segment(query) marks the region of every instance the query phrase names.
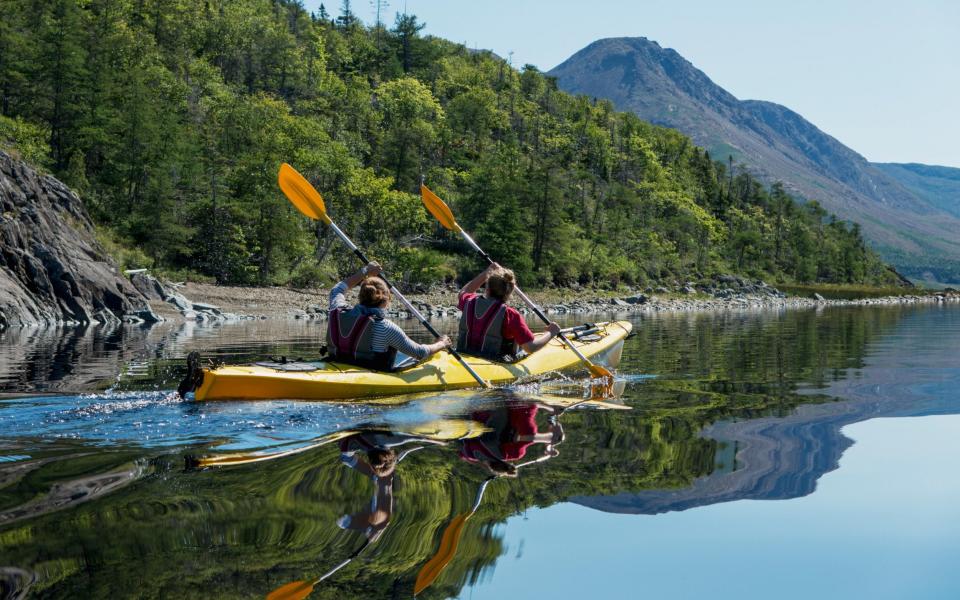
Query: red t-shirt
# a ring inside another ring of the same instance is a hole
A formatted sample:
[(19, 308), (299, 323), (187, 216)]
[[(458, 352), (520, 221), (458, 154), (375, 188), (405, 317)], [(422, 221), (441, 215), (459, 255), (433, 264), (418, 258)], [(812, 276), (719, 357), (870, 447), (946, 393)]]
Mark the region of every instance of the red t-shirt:
[(538, 428), (536, 422), (536, 415), (539, 407), (534, 404), (509, 408), (509, 425), (513, 432), (514, 439), (501, 443), (500, 450), (505, 461), (518, 460), (524, 457), (528, 447), (533, 444), (532, 440), (519, 441), (514, 438), (538, 435)]
[[(460, 451), (460, 457), (470, 462), (478, 462), (484, 458), (499, 458), (505, 461), (515, 461), (524, 457), (529, 446), (533, 444), (532, 440), (517, 440), (518, 437), (531, 437), (538, 434), (536, 419), (538, 406), (533, 404), (507, 408), (507, 422), (494, 425), (496, 413), (486, 411), (476, 412), (471, 415), (472, 420), (483, 423), (489, 427), (493, 426), (494, 430), (479, 437), (465, 440)], [(487, 446), (499, 438), (499, 443), (493, 447)]]
[[(527, 325), (522, 315), (515, 309), (506, 305), (506, 311), (503, 322), (501, 335), (506, 339), (512, 340), (520, 346), (528, 343), (534, 340), (535, 336)], [(466, 302), (471, 299), (478, 296), (474, 293), (464, 293), (459, 296), (458, 308), (462, 311)]]

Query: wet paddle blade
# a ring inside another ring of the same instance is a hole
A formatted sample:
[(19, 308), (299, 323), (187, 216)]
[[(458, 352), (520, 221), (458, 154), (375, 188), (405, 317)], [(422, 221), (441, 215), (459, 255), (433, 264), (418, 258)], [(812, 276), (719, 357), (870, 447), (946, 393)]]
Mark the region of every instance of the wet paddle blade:
[(435, 194), (424, 185), (421, 185), (421, 194), (422, 202), (430, 213), (439, 221), (441, 225), (450, 230), (457, 231), (459, 228), (455, 218), (449, 207)]
[[(622, 395), (626, 384), (625, 380), (605, 379), (596, 383), (591, 383), (590, 388), (590, 398), (586, 401), (600, 401), (618, 398)], [(624, 405), (623, 408), (629, 408)]]
[(610, 371), (604, 367), (591, 362), (592, 363), (588, 363), (589, 370), (591, 374), (594, 378), (608, 378), (612, 385), (614, 377), (611, 371)]
[(294, 581), (278, 588), (266, 596), (266, 600), (302, 600), (308, 597), (312, 592), (314, 588), (314, 583), (303, 581)]
[(455, 555), (465, 523), (473, 513), (471, 512), (459, 515), (454, 518), (443, 533), (438, 551), (421, 569), (416, 578), (414, 588), (414, 596), (418, 594), (431, 585)]
[(311, 219), (327, 222), (329, 219), (326, 214), (324, 201), (318, 191), (297, 171), (287, 163), (282, 163), (278, 173), (278, 184), (285, 195), (300, 212)]

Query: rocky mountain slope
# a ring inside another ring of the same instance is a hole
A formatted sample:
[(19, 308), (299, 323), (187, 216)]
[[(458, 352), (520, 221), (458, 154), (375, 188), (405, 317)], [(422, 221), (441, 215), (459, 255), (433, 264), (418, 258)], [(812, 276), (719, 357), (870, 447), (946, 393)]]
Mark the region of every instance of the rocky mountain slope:
[(53, 177), (41, 174), (26, 164), (0, 150), (0, 330), (9, 326), (28, 325), (86, 324), (95, 321), (117, 321), (126, 313), (140, 309), (146, 304), (145, 298), (123, 277), (95, 240), (92, 225), (78, 196), (65, 185)]
[(726, 160), (728, 156), (768, 182), (780, 180), (791, 193), (817, 201), (840, 216), (860, 223), (871, 242), (881, 251), (881, 255), (910, 276), (920, 276), (932, 261), (950, 262), (960, 266), (960, 216), (903, 185), (901, 179), (871, 163), (787, 107), (769, 102), (737, 99), (676, 52), (644, 38), (610, 38), (589, 45), (549, 72), (565, 91), (611, 100), (618, 109), (632, 111), (648, 121), (682, 131), (717, 158)]
[(901, 185), (940, 209), (960, 218), (960, 169), (951, 167), (935, 166), (913, 163), (873, 163), (873, 166), (898, 181)]

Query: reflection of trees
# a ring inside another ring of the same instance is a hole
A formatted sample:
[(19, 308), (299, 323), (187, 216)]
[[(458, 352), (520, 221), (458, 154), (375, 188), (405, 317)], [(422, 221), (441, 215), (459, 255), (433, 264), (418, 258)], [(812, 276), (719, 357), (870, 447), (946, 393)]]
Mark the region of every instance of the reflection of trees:
[[(634, 411), (573, 410), (562, 416), (566, 437), (560, 456), (489, 486), (475, 516), (466, 524), (457, 554), (423, 597), (450, 597), (494, 565), (504, 549), (493, 525), (532, 506), (546, 506), (575, 497), (606, 496), (650, 490), (686, 490), (713, 473), (732, 470), (733, 451), (700, 433), (710, 423), (792, 414), (798, 405), (827, 399), (796, 394), (797, 381), (822, 385), (844, 375), (843, 369), (862, 366), (868, 344), (891, 328), (910, 308), (826, 311), (817, 318), (813, 312), (695, 315), (643, 319), (624, 354), (621, 372), (668, 374), (630, 387), (627, 398)], [(35, 593), (64, 597), (105, 597), (133, 591), (144, 596), (259, 596), (290, 581), (308, 578), (348, 557), (363, 542), (364, 534), (338, 528), (337, 519), (370, 501), (376, 489), (369, 476), (340, 466), (338, 449), (328, 446), (266, 463), (197, 472), (162, 471), (95, 500), (0, 528), (0, 565), (17, 566), (38, 573)], [(314, 598), (408, 597), (417, 572), (436, 552), (437, 542), (452, 517), (470, 510), (486, 472), (459, 459), (453, 445), (428, 447), (409, 456), (397, 470), (389, 528), (361, 556), (315, 589)], [(108, 470), (129, 461), (129, 455), (115, 456), (115, 464), (87, 468), (73, 459), (42, 465), (0, 490), (0, 509), (20, 504), (47, 491), (54, 482)]]
[(821, 311), (809, 310), (703, 313), (691, 313), (645, 317), (633, 329), (638, 338), (625, 350), (620, 370), (627, 372), (682, 374), (686, 378), (721, 385), (716, 391), (724, 392), (722, 385), (727, 382), (743, 385), (787, 386), (787, 391), (796, 380), (819, 385), (843, 376), (846, 369), (862, 366), (867, 344), (895, 325), (907, 314), (922, 308), (895, 305), (887, 307), (839, 308)]
[[(196, 594), (199, 589), (217, 595), (257, 595), (331, 567), (352, 553), (363, 542), (364, 534), (340, 529), (336, 520), (369, 502), (376, 488), (368, 475), (341, 466), (338, 449), (330, 446), (262, 464), (149, 477), (110, 495), (59, 513), (38, 517), (1, 532), (0, 564), (30, 566), (43, 562), (35, 592), (74, 597), (108, 596), (122, 590), (136, 590), (146, 596)], [(499, 537), (489, 526), (532, 505), (548, 505), (574, 494), (605, 493), (642, 486), (680, 486), (712, 468), (712, 442), (698, 438), (682, 417), (650, 420), (624, 419), (622, 411), (573, 411), (562, 416), (567, 433), (561, 454), (550, 461), (524, 468), (517, 479), (506, 479), (489, 486), (477, 513), (465, 527), (456, 557), (425, 594), (429, 597), (454, 596), (463, 584), (494, 564), (503, 551)], [(468, 511), (487, 472), (460, 459), (456, 447), (429, 447), (410, 456), (398, 467), (393, 486), (394, 505), (388, 530), (358, 559), (316, 588), (315, 597), (389, 597), (397, 589), (408, 595), (418, 569), (436, 553), (436, 544), (452, 516)], [(35, 471), (35, 480), (21, 482), (33, 486), (57, 478), (52, 467)], [(98, 565), (89, 575), (78, 576), (87, 563)]]

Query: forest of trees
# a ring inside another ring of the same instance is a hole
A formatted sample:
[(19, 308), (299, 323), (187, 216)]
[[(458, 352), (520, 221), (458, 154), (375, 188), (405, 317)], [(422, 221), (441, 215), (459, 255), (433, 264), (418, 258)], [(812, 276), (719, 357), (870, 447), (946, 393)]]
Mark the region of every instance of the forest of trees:
[(393, 24), (364, 25), (346, 0), (333, 16), (323, 7), (312, 15), (294, 0), (4, 0), (0, 32), (0, 144), (61, 178), (81, 193), (105, 244), (126, 267), (148, 267), (235, 284), (315, 285), (354, 265), (329, 232), (297, 214), (275, 185), (279, 163), (290, 162), (318, 187), (337, 223), (402, 281), (425, 284), (464, 275), (480, 266), (456, 239), (437, 227), (417, 199), (421, 178), (453, 207), (462, 223), (493, 256), (535, 284), (616, 285), (705, 278), (727, 271), (782, 282), (891, 283), (894, 277), (864, 242), (858, 227), (830, 217), (816, 202), (796, 203), (778, 184), (768, 189), (739, 166), (717, 163), (682, 134), (615, 111), (610, 103), (559, 92), (554, 81), (529, 65), (517, 71), (501, 57), (423, 34), (424, 24), (414, 15), (398, 14)]

